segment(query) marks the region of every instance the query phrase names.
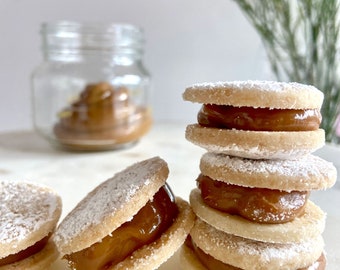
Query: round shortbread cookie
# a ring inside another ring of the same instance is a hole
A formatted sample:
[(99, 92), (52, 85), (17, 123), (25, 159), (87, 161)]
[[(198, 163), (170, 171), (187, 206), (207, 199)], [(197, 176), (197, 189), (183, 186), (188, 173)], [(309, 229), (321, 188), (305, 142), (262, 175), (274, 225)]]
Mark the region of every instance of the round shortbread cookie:
[(196, 245), (206, 253), (227, 264), (246, 270), (269, 269), (273, 270), (280, 269), (297, 269), (310, 266), (319, 258), (323, 251), (324, 246), (324, 242), (321, 235), (315, 238), (309, 239), (305, 242), (289, 244), (267, 243), (252, 240), (228, 234), (218, 230), (198, 218), (190, 234)]
[(73, 253), (84, 249), (99, 241), (112, 232), (122, 224), (131, 219), (154, 195), (165, 183), (169, 172), (167, 164), (164, 160), (158, 157), (154, 157), (129, 166), (124, 170), (118, 173), (98, 186), (85, 197), (65, 218), (59, 226), (54, 236), (54, 240), (59, 250), (62, 255)]
[(313, 86), (292, 82), (288, 83), (284, 82), (268, 81), (231, 81), (229, 82), (203, 83), (193, 85), (185, 89), (183, 95), (183, 99), (188, 101), (206, 104), (229, 105), (240, 107), (241, 106), (248, 106), (256, 108), (299, 109), (320, 109), (323, 101), (324, 96), (322, 92)]
[(62, 206), (61, 198), (52, 190), (46, 187), (26, 182), (0, 181), (0, 259), (19, 252), (33, 245), (47, 236), (54, 231), (61, 214)]
[(309, 239), (314, 238), (321, 234), (325, 227), (325, 213), (320, 208), (310, 201), (307, 202), (304, 213), (302, 216), (296, 218), (290, 222), (279, 224), (261, 224), (247, 220), (237, 215), (231, 215), (212, 208), (205, 205), (200, 195), (200, 191), (197, 189), (193, 189), (190, 195), (190, 203), (195, 214), (203, 220), (218, 229), (227, 233), (259, 241), (275, 243), (296, 243), (306, 241)]
[(49, 269), (53, 262), (57, 260), (59, 254), (55, 245), (53, 241), (50, 240), (43, 249), (39, 252), (23, 260), (10, 264), (4, 266), (0, 266), (0, 270), (44, 270)]
[(192, 211), (189, 204), (185, 201), (177, 197), (176, 202), (179, 210), (179, 214), (171, 227), (165, 232), (161, 236), (161, 237), (149, 245), (146, 245), (134, 252), (130, 257), (126, 259), (122, 262), (111, 268), (111, 270), (126, 269), (137, 270), (152, 269), (156, 269), (163, 263), (173, 255), (181, 246), (184, 242), (194, 224), (195, 219), (195, 215)]
[(215, 180), (248, 187), (254, 187), (274, 189), (289, 191), (295, 190), (300, 191), (319, 190), (329, 188), (334, 185), (337, 178), (337, 171), (333, 164), (313, 155), (307, 155), (297, 159), (287, 160), (259, 160), (247, 159), (209, 152), (202, 155), (200, 162), (200, 169), (203, 174)]
[(325, 143), (325, 134), (323, 129), (319, 129), (314, 131), (278, 132), (258, 131), (250, 131), (230, 129), (223, 129), (207, 127), (204, 127), (198, 124), (191, 124), (186, 127), (185, 136), (187, 140), (205, 149), (210, 152), (223, 153), (229, 155), (253, 159), (288, 159), (297, 158), (310, 153), (322, 147)]
[[(207, 269), (201, 262), (198, 258), (195, 253), (192, 249), (185, 245), (183, 245), (180, 250), (179, 257), (180, 265), (180, 269), (185, 270), (207, 270)], [(298, 270), (312, 270), (325, 269), (326, 262), (326, 258), (323, 253), (320, 258), (311, 265), (303, 268), (299, 268)]]

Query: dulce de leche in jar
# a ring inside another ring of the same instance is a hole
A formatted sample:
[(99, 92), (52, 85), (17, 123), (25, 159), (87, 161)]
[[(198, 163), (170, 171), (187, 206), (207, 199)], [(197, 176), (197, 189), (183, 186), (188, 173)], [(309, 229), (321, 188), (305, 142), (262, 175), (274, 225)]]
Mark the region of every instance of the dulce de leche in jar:
[(50, 23), (43, 23), (41, 30), (43, 45), (43, 61), (34, 71), (32, 77), (33, 122), (37, 132), (47, 139), (53, 144), (71, 150), (92, 151), (122, 148), (135, 144), (151, 128), (152, 122), (151, 112), (149, 104), (150, 77), (142, 62), (144, 40), (142, 30), (138, 27), (128, 24), (83, 23), (62, 21)]
[(54, 127), (54, 132), (57, 139), (65, 146), (73, 149), (86, 150), (96, 149), (113, 148), (129, 144), (135, 142), (146, 133), (150, 128), (152, 123), (150, 109), (133, 103), (129, 89), (122, 86), (116, 88), (106, 82), (87, 85), (76, 100), (69, 106), (65, 108), (58, 114), (59, 118), (59, 122)]

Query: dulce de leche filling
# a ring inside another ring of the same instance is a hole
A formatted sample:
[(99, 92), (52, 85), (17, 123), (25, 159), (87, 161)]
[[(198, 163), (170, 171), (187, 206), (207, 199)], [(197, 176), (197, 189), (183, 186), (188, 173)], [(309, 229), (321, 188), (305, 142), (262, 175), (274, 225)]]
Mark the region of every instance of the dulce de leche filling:
[(18, 262), (30, 257), (40, 252), (46, 245), (50, 237), (50, 233), (49, 235), (45, 237), (31, 246), (15, 254), (12, 254), (8, 256), (1, 259), (0, 260), (0, 266), (2, 266)]
[(270, 223), (275, 224), (284, 223), (292, 220), (303, 213), (307, 200), (309, 196), (309, 192), (305, 191), (291, 191), (291, 192), (261, 188), (256, 188), (244, 187), (223, 182), (214, 180), (201, 174), (197, 180), (197, 185), (201, 192), (201, 196), (204, 203), (213, 208), (232, 215), (238, 215), (248, 220), (260, 223)]
[[(131, 141), (136, 139), (145, 134), (150, 127), (151, 117), (149, 110), (146, 106), (137, 105), (132, 99), (132, 93), (125, 87), (113, 87), (111, 84), (104, 82), (93, 84), (88, 84), (80, 94), (78, 99), (65, 108), (58, 114), (59, 120), (54, 131), (57, 137), (62, 139), (103, 140), (111, 140), (124, 141), (124, 137), (128, 137)], [(72, 134), (73, 136), (67, 134)]]
[(81, 132), (85, 132), (98, 131), (110, 128), (120, 122), (122, 122), (128, 118), (131, 114), (131, 110), (128, 90), (125, 88), (114, 89), (110, 84), (104, 82), (100, 83), (87, 85), (85, 89), (81, 93), (78, 99), (60, 113), (59, 114), (61, 125), (66, 128)]
[(178, 209), (173, 195), (169, 187), (165, 185), (155, 194), (152, 200), (148, 201), (146, 205), (129, 221), (123, 224), (109, 235), (105, 237), (100, 241), (85, 249), (65, 256), (68, 261), (71, 268), (75, 270), (104, 270), (117, 264), (132, 254), (136, 250), (143, 246), (151, 243), (161, 236), (172, 224), (178, 213)]
[(197, 118), (200, 125), (207, 127), (211, 127), (229, 129), (247, 130), (252, 131), (310, 131), (317, 130), (319, 127), (322, 119), (320, 111), (317, 109), (275, 109), (265, 108), (241, 107), (236, 107), (225, 105), (203, 104)]
[[(199, 260), (207, 269), (208, 270), (241, 270), (243, 269), (222, 262), (216, 259), (212, 256), (206, 253), (196, 245), (189, 235), (185, 242), (185, 245), (193, 251)], [(323, 253), (322, 253), (320, 257), (311, 266), (297, 269), (298, 270), (324, 270), (326, 267), (326, 259)]]
[(228, 264), (223, 263), (223, 262), (216, 259), (210, 255), (201, 250), (194, 242), (190, 236), (188, 236), (185, 242), (185, 245), (193, 251), (199, 260), (207, 269), (208, 270), (243, 270), (240, 268), (238, 268)]

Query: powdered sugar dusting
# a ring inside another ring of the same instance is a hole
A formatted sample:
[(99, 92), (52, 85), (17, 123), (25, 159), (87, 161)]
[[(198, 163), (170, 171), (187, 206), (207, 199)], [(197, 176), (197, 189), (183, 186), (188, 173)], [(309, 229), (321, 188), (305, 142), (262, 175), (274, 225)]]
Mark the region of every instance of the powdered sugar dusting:
[(240, 254), (247, 255), (256, 255), (260, 256), (263, 261), (268, 262), (275, 259), (289, 259), (302, 253), (310, 253), (314, 251), (315, 239), (299, 243), (291, 243), (287, 244), (275, 243), (270, 243), (262, 242), (236, 236), (229, 234), (223, 234), (223, 237), (216, 235), (216, 229), (211, 226), (206, 226), (204, 230), (206, 231), (201, 230), (202, 236), (200, 236), (204, 238), (209, 237), (214, 244), (214, 246), (238, 250)]
[(320, 265), (320, 264), (317, 260), (316, 262), (312, 264), (312, 265), (307, 268), (307, 270), (318, 270)]
[[(287, 181), (292, 188), (296, 188), (296, 182), (306, 190), (327, 188), (334, 184), (337, 174), (336, 169), (332, 163), (324, 160), (317, 156), (309, 154), (296, 159), (276, 160), (261, 160), (263, 159), (256, 160), (248, 159), (208, 152), (203, 155), (200, 162), (212, 167), (217, 167), (221, 170), (225, 169), (237, 173), (241, 173), (249, 176), (249, 186), (251, 186), (251, 176), (260, 175), (263, 179), (264, 183), (268, 179), (277, 178), (283, 181)], [(247, 177), (244, 177), (244, 184), (247, 180)]]
[[(315, 256), (315, 260), (319, 257), (324, 245), (322, 237), (320, 236), (314, 239), (298, 243), (281, 244), (277, 243), (269, 243), (257, 241), (233, 235), (220, 232), (213, 227), (198, 219), (191, 234), (195, 242), (207, 253), (217, 255), (215, 252), (223, 249), (225, 253), (224, 260), (227, 258), (229, 253), (236, 253), (241, 257), (248, 258), (245, 260), (256, 260), (257, 267), (253, 266), (253, 269), (285, 269), (283, 268), (288, 262), (291, 266), (294, 261), (308, 254), (308, 255)], [(200, 243), (204, 243), (201, 247)], [(223, 258), (215, 258), (223, 260)]]
[(186, 88), (183, 94), (183, 99), (189, 101), (200, 103), (239, 106), (246, 106), (266, 108), (299, 109), (303, 109), (320, 108), (322, 104), (324, 96), (322, 92), (313, 86), (291, 82), (264, 81), (252, 80), (240, 81), (210, 82), (194, 84)]
[(253, 90), (268, 92), (283, 92), (288, 90), (286, 89), (293, 89), (297, 91), (305, 90), (312, 91), (319, 95), (320, 91), (315, 87), (311, 85), (307, 85), (294, 82), (283, 82), (271, 81), (249, 80), (244, 81), (230, 81), (222, 82), (224, 81), (214, 82), (208, 82), (193, 84), (190, 88), (194, 89), (209, 90), (217, 88), (231, 88), (240, 90), (245, 91), (255, 91)]
[(37, 231), (43, 224), (54, 219), (55, 213), (60, 206), (60, 201), (58, 196), (50, 190), (27, 182), (14, 182), (0, 181), (0, 242), (3, 243), (19, 242), (24, 240), (33, 232)]
[(247, 239), (238, 237), (238, 241), (235, 247), (240, 250), (241, 254), (247, 255), (248, 254), (257, 254), (261, 257), (263, 261), (267, 262), (276, 258), (287, 259), (293, 258), (295, 256), (302, 253), (308, 253), (313, 252), (314, 248), (314, 241), (309, 241), (296, 244), (297, 243), (289, 244), (274, 244), (268, 245), (268, 243), (262, 242), (257, 242)]
[(299, 157), (303, 156), (312, 152), (317, 149), (300, 149), (298, 148), (294, 149), (292, 148), (288, 150), (283, 149), (279, 149), (271, 150), (263, 148), (257, 147), (244, 147), (241, 145), (234, 144), (223, 146), (218, 145), (214, 144), (206, 143), (197, 140), (197, 141), (192, 140), (190, 141), (200, 147), (205, 149), (210, 152), (221, 153), (228, 155), (241, 157), (253, 159), (290, 159), (293, 157)]
[(298, 113), (295, 117), (296, 120), (305, 120), (309, 118), (309, 117), (313, 117), (317, 116), (320, 112), (319, 111), (307, 109), (308, 110), (304, 110), (303, 113), (299, 114)]
[(256, 160), (234, 157), (221, 154), (206, 153), (201, 157), (204, 161), (215, 166), (222, 167), (227, 166), (231, 170), (249, 174), (253, 173), (270, 174), (279, 174), (283, 176), (291, 176), (301, 178), (306, 178), (310, 176), (317, 176), (321, 175), (328, 178), (330, 177), (334, 177), (335, 169), (332, 163), (324, 160), (319, 157), (309, 154), (296, 159), (280, 160), (272, 160), (268, 159), (264, 160), (262, 159)]

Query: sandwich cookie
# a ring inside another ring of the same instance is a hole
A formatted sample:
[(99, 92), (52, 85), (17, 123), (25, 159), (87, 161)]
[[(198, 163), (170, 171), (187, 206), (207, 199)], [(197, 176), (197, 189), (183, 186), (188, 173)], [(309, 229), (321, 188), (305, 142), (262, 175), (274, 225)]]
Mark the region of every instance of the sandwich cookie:
[(315, 237), (323, 232), (325, 224), (325, 215), (322, 210), (308, 199), (311, 190), (330, 188), (335, 182), (337, 173), (333, 164), (313, 155), (308, 155), (296, 160), (252, 160), (207, 152), (201, 157), (200, 166), (201, 173), (197, 180), (198, 189), (191, 190), (190, 199), (191, 206), (196, 214), (211, 225), (225, 232), (252, 239), (261, 241), (279, 243), (300, 242)]
[(308, 270), (308, 269), (319, 270), (325, 269), (326, 260), (323, 252), (324, 243), (321, 236), (309, 239), (303, 242), (287, 244), (269, 243), (257, 241), (240, 237), (220, 231), (201, 220), (197, 219), (188, 239), (180, 252), (180, 261), (182, 269), (191, 270), (191, 269), (208, 270), (220, 269), (221, 270), (237, 270), (242, 269), (246, 270), (267, 269), (274, 270), (279, 269)]
[(51, 189), (31, 183), (26, 182), (0, 181), (0, 270), (6, 270), (13, 269), (42, 270), (49, 269), (50, 265), (58, 258), (59, 254), (51, 238), (61, 214), (62, 208), (61, 198)]
[(183, 99), (189, 101), (203, 104), (198, 114), (198, 123), (188, 125), (186, 129), (186, 139), (210, 152), (219, 152), (235, 156), (256, 159), (287, 159), (304, 155), (312, 152), (323, 146), (325, 138), (324, 130), (319, 128), (321, 121), (321, 115), (320, 111), (323, 100), (323, 93), (313, 86), (296, 83), (292, 83), (265, 81), (232, 81), (228, 82), (207, 83), (195, 84), (187, 88), (183, 94)]
[(182, 245), (193, 225), (195, 217), (188, 203), (178, 197), (174, 197), (166, 181), (169, 172), (167, 163), (158, 156), (132, 165), (101, 184), (88, 194), (65, 218), (60, 224), (54, 237), (57, 246), (63, 258), (67, 260), (71, 268), (76, 270), (89, 269), (155, 269), (168, 259)]
[[(227, 212), (220, 211), (214, 208), (210, 207), (204, 202), (198, 189), (194, 189), (190, 195), (190, 203), (196, 215), (217, 229), (227, 233), (250, 239), (266, 242), (275, 243), (295, 243), (302, 242), (320, 235), (324, 231), (325, 225), (325, 213), (316, 205), (310, 201), (307, 202), (301, 215), (296, 217), (291, 221), (283, 223), (263, 223), (252, 221), (236, 214), (231, 214)], [(238, 209), (242, 209), (241, 205)]]

